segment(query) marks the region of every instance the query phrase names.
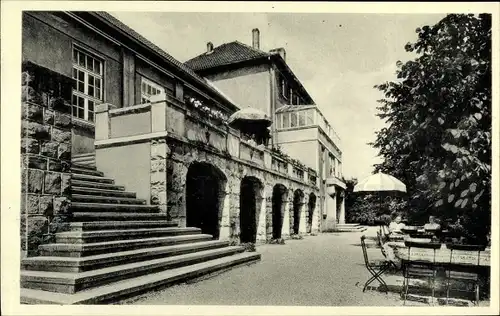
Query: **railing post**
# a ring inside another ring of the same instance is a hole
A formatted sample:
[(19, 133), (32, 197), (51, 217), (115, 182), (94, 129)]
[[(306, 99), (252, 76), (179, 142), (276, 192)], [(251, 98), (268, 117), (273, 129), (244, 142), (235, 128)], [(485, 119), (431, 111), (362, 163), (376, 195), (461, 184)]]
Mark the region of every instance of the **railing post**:
[(162, 94), (150, 96), (151, 106), (151, 132), (158, 132), (167, 130), (167, 113), (166, 94)]
[(95, 116), (96, 117), (95, 124), (95, 140), (105, 140), (109, 139), (110, 135), (110, 123), (109, 110), (115, 108), (111, 104), (107, 103), (104, 103), (96, 105), (96, 109)]

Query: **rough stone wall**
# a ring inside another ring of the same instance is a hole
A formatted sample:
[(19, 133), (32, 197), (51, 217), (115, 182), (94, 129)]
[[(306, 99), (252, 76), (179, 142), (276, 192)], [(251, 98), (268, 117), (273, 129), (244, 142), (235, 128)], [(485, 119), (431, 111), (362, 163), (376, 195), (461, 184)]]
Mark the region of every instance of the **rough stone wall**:
[(151, 152), (150, 171), (150, 188), (151, 196), (150, 201), (152, 205), (158, 205), (161, 213), (167, 214), (167, 193), (166, 189), (167, 177), (167, 171), (166, 160), (169, 153), (169, 149), (164, 139), (160, 139), (151, 141), (150, 148)]
[(67, 91), (71, 91), (71, 82), (68, 78), (49, 70), (30, 63), (23, 63), (22, 82), (21, 164), (21, 248), (23, 256), (36, 255), (40, 244), (51, 241), (54, 233), (65, 229), (65, 221), (68, 215), (70, 204), (71, 132), (72, 121), (71, 116), (68, 112), (70, 108), (65, 100), (69, 100)]
[[(210, 163), (221, 171), (227, 179), (225, 193), (221, 223), (221, 239), (229, 239), (239, 243), (240, 230), (239, 213), (240, 186), (243, 178), (249, 176), (259, 179), (263, 188), (262, 192), (261, 205), (256, 211), (258, 215), (257, 230), (257, 241), (269, 241), (272, 236), (272, 188), (278, 183), (282, 184), (290, 190), (288, 196), (287, 207), (290, 211), (286, 212), (283, 221), (283, 235), (287, 237), (292, 226), (287, 223), (293, 223), (293, 192), (299, 188), (307, 196), (312, 192), (318, 194), (317, 189), (305, 183), (301, 183), (273, 173), (265, 171), (251, 164), (246, 164), (232, 159), (225, 153), (219, 151), (215, 148), (198, 143), (182, 141), (174, 138), (168, 138), (167, 142), (170, 150), (167, 160), (167, 212), (172, 219), (178, 221), (181, 226), (186, 225), (186, 211), (185, 190), (186, 178), (189, 167), (193, 162), (203, 162)], [(301, 227), (300, 231), (305, 233), (306, 222), (304, 214), (306, 210), (302, 209)], [(315, 213), (320, 209), (316, 208)]]

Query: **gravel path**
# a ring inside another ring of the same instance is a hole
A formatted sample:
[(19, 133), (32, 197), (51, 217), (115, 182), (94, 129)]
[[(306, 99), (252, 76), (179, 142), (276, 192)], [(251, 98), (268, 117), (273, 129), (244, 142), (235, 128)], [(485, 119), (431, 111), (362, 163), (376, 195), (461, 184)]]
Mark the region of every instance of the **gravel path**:
[[(361, 233), (349, 233), (335, 234), (331, 233), (305, 237), (303, 240), (287, 240), (285, 245), (259, 245), (256, 250), (262, 254), (262, 261), (253, 265), (236, 268), (219, 275), (195, 283), (178, 285), (163, 290), (147, 293), (141, 296), (122, 301), (118, 304), (137, 304), (146, 305), (150, 304), (213, 305), (269, 305), (292, 306), (401, 306), (402, 302), (397, 294), (387, 294), (370, 291), (362, 293), (362, 286), (370, 276), (364, 265), (359, 240)], [(381, 255), (379, 249), (369, 249), (371, 256)], [(369, 230), (364, 233), (368, 235), (374, 233)]]

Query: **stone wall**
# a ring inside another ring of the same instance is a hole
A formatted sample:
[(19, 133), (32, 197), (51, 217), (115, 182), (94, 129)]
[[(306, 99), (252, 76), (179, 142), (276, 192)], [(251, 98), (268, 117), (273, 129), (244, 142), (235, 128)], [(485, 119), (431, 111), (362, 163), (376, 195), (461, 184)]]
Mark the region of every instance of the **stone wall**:
[[(257, 207), (257, 241), (264, 242), (271, 240), (272, 236), (272, 209), (271, 205), (272, 189), (276, 184), (283, 184), (289, 191), (283, 220), (282, 237), (288, 237), (291, 233), (293, 222), (293, 194), (295, 190), (301, 190), (305, 195), (301, 205), (300, 233), (305, 235), (307, 224), (306, 217), (308, 197), (310, 193), (319, 194), (316, 186), (287, 177), (275, 172), (257, 167), (253, 164), (242, 160), (230, 159), (214, 148), (206, 147), (201, 148), (199, 144), (167, 136), (167, 144), (170, 149), (167, 158), (167, 169), (166, 173), (167, 183), (167, 212), (172, 219), (178, 221), (181, 226), (186, 226), (186, 203), (185, 198), (187, 173), (191, 164), (195, 162), (203, 162), (211, 164), (223, 173), (226, 179), (225, 198), (222, 204), (223, 209), (220, 224), (220, 238), (239, 242), (240, 230), (239, 214), (240, 210), (240, 189), (241, 181), (246, 177), (255, 177), (262, 183), (262, 194), (259, 198), (261, 205)], [(319, 217), (319, 207), (316, 206), (313, 216)], [(319, 228), (317, 224), (312, 226), (312, 232), (317, 232)], [(314, 222), (318, 222), (317, 218)]]
[(21, 248), (23, 256), (36, 255), (39, 244), (51, 241), (54, 232), (65, 229), (65, 219), (68, 215), (71, 199), (70, 201), (71, 137), (72, 118), (69, 112), (70, 108), (66, 102), (71, 96), (71, 79), (26, 61), (22, 66), (22, 108), (21, 141), (21, 181)]

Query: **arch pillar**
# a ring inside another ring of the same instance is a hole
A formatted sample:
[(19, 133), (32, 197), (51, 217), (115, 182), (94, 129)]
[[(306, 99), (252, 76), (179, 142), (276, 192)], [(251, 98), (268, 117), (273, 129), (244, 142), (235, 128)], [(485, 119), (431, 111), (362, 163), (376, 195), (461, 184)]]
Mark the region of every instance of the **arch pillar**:
[(231, 193), (229, 181), (227, 181), (225, 189), (225, 197), (223, 203), (222, 210), (222, 214), (220, 222), (220, 235), (219, 239), (222, 240), (230, 240), (231, 234), (230, 218), (230, 214), (231, 202), (230, 204), (231, 197)]
[(303, 201), (300, 206), (299, 210), (300, 214), (299, 221), (299, 234), (306, 234), (307, 232), (307, 228), (306, 211), (307, 213), (306, 207), (307, 203), (304, 202), (306, 201)]
[(267, 197), (266, 193), (267, 194), (266, 190), (261, 190), (263, 191), (261, 197), (257, 199), (257, 204), (258, 212), (257, 210), (258, 215), (256, 219), (257, 221), (257, 241), (267, 241)]
[[(290, 236), (290, 231), (292, 227), (291, 222), (294, 218), (289, 214), (294, 211), (293, 210), (293, 193), (291, 194), (289, 193), (287, 198), (283, 203), (282, 207), (284, 207), (284, 212), (282, 220), (282, 238), (285, 238)], [(292, 196), (290, 199), (290, 195)]]

